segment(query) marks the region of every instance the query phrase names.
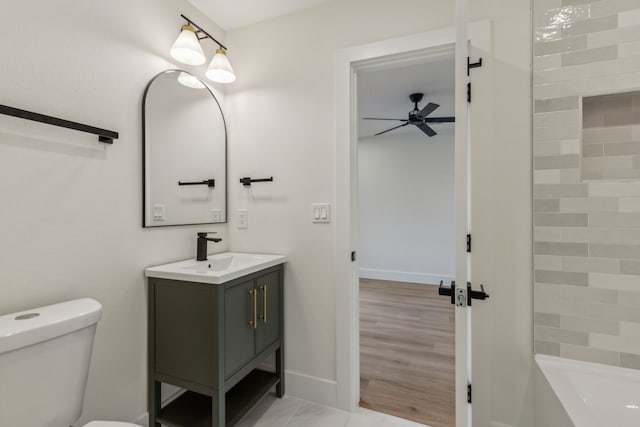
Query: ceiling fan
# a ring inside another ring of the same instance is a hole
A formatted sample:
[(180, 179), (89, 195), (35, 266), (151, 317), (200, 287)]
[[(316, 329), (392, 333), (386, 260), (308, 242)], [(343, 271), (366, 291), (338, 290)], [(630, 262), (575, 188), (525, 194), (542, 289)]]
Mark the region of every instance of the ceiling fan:
[(423, 93), (414, 93), (409, 96), (410, 101), (415, 105), (413, 110), (409, 112), (408, 119), (373, 118), (364, 118), (364, 120), (382, 120), (401, 121), (406, 123), (387, 129), (374, 135), (377, 136), (408, 125), (414, 125), (422, 131), (428, 136), (431, 137), (437, 134), (434, 129), (429, 126), (430, 123), (446, 123), (455, 122), (455, 117), (428, 117), (431, 113), (437, 109), (440, 105), (429, 102), (425, 107), (420, 110), (418, 107), (418, 103), (423, 99)]

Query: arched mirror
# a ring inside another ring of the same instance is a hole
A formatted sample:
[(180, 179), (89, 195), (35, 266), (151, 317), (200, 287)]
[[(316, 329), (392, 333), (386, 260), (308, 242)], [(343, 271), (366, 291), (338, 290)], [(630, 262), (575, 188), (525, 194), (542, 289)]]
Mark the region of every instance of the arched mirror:
[(171, 70), (162, 73), (152, 79), (145, 92), (143, 105), (144, 143), (144, 165), (143, 182), (144, 190), (143, 227), (149, 227), (217, 223), (226, 222), (226, 125), (220, 105), (210, 89), (195, 76), (180, 70)]

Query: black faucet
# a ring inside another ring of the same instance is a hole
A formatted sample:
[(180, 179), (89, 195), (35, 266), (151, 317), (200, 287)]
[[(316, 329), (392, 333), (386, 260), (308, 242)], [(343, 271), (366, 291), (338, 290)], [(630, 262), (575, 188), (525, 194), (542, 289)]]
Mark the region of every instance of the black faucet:
[(206, 236), (209, 234), (215, 234), (215, 232), (197, 232), (198, 239), (197, 237), (197, 254), (196, 261), (207, 261), (207, 241), (219, 242), (223, 240), (220, 238), (210, 238)]

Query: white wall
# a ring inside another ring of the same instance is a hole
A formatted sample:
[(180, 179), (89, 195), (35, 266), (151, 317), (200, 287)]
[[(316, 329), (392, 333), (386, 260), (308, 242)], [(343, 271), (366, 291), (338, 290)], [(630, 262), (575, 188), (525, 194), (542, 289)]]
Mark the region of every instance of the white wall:
[[(380, 0), (345, 0), (229, 32), (230, 55), (239, 79), (229, 90), (230, 152), (230, 182), (245, 174), (275, 176), (275, 182), (246, 188), (231, 187), (229, 204), (232, 214), (229, 230), (233, 250), (257, 250), (286, 253), (290, 261), (285, 272), (286, 308), (287, 370), (305, 375), (296, 385), (315, 384), (326, 393), (313, 397), (330, 403), (336, 375), (335, 275), (332, 268), (335, 257), (335, 226), (311, 224), (310, 203), (335, 200), (335, 148), (334, 54), (337, 49), (453, 25), (453, 2), (408, 0), (392, 2)], [(474, 415), (477, 425), (530, 425), (532, 417), (531, 348), (531, 187), (530, 77), (531, 41), (529, 0), (472, 2), (472, 19), (490, 18), (493, 22), (493, 87), (474, 92), (493, 103), (493, 140), (488, 151), (481, 154), (493, 191), (483, 196), (483, 212), (491, 219), (492, 229), (478, 230), (477, 250), (482, 250), (491, 262), (478, 267), (488, 279), (485, 284), (492, 289), (490, 305), (474, 311), (491, 327), (476, 339), (482, 371), (473, 371), (477, 393)], [(239, 208), (249, 208), (250, 228), (238, 231), (233, 212)], [(289, 390), (304, 394), (309, 390), (289, 386)]]
[[(121, 137), (111, 146), (100, 145), (95, 137), (0, 115), (0, 314), (81, 297), (92, 297), (104, 304), (103, 318), (98, 327), (83, 415), (80, 424), (95, 418), (132, 421), (146, 412), (146, 292), (143, 269), (148, 266), (195, 256), (196, 231), (219, 230), (225, 240), (210, 249), (223, 250), (226, 244), (226, 225), (143, 230), (142, 225), (142, 94), (149, 80), (164, 69), (175, 68), (168, 52), (183, 22), (179, 14), (183, 12), (217, 36), (224, 36), (223, 32), (182, 0), (46, 1), (26, 0), (3, 3), (0, 17), (2, 62), (0, 88), (2, 103), (118, 131)], [(205, 67), (188, 69), (202, 77)], [(212, 56), (214, 45), (206, 51)]]
[(359, 255), (360, 277), (387, 280), (394, 280), (437, 285), (442, 280), (449, 281), (453, 279), (455, 266), (454, 159), (454, 130), (438, 127), (438, 134), (430, 138), (417, 129), (405, 133), (381, 135), (377, 137), (361, 138), (358, 143), (359, 205)]

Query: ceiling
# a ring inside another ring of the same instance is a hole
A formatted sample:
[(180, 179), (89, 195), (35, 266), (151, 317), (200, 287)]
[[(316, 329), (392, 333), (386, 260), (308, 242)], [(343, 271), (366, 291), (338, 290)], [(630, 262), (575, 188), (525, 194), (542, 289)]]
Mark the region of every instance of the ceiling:
[[(419, 62), (401, 66), (366, 69), (358, 72), (358, 134), (359, 138), (372, 136), (377, 133), (403, 122), (362, 120), (363, 117), (369, 117), (407, 119), (409, 111), (415, 107), (409, 100), (409, 94), (419, 92), (424, 93), (424, 97), (418, 106), (421, 110), (429, 101), (441, 105), (429, 116), (433, 117), (454, 116), (454, 53), (448, 53), (432, 59), (424, 59)], [(426, 136), (414, 126), (407, 126), (391, 132), (387, 135), (407, 133), (414, 133)], [(432, 126), (436, 132), (446, 129), (453, 129), (454, 124), (433, 124)]]
[(230, 30), (284, 15), (300, 10), (310, 8), (323, 3), (328, 3), (337, 0), (232, 0), (188, 0), (190, 2), (213, 20), (217, 24), (225, 30)]

